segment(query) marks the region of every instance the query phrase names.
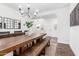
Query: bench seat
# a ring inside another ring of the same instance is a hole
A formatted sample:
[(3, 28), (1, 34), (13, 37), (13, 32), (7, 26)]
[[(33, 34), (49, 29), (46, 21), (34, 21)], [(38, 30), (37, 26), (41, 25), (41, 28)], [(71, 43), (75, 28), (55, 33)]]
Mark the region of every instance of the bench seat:
[(45, 39), (47, 40), (43, 39), (42, 41), (37, 43), (37, 44), (30, 48), (25, 50), (21, 55), (22, 56), (36, 56), (40, 55), (40, 54), (44, 48), (48, 45), (48, 43), (50, 40)]

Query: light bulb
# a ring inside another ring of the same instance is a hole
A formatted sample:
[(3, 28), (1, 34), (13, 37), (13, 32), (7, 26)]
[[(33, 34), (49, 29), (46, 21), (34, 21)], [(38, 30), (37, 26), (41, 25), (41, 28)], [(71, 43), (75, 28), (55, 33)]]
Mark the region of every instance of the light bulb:
[(22, 8), (21, 4), (20, 6), (19, 4), (19, 8)]
[(40, 12), (38, 11), (40, 10), (36, 10), (36, 13)]
[(24, 13), (23, 9), (22, 11), (21, 9), (21, 13)]
[(36, 16), (37, 15), (35, 11), (34, 16)]
[(31, 5), (27, 4), (27, 8), (30, 8), (30, 6)]

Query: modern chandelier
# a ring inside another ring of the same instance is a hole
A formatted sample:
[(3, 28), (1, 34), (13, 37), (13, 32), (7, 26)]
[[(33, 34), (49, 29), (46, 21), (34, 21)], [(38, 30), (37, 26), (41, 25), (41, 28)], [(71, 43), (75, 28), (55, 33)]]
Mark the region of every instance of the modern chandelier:
[(34, 10), (32, 10), (34, 9), (30, 7), (30, 4), (26, 4), (26, 7), (24, 7), (21, 5), (19, 5), (19, 13), (20, 13), (22, 17), (35, 18), (36, 18), (39, 12), (39, 10), (38, 9)]

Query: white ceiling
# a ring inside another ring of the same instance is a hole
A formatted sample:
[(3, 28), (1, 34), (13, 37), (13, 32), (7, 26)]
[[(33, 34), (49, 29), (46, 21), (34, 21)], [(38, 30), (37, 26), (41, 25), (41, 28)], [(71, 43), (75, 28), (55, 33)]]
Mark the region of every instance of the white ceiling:
[[(55, 10), (61, 8), (66, 7), (70, 5), (69, 3), (29, 3), (31, 8), (32, 8), (32, 10), (38, 9), (40, 14), (42, 13), (46, 13), (46, 12)], [(4, 5), (8, 6), (16, 10), (18, 10), (18, 6), (20, 5), (24, 6), (25, 9), (27, 6), (26, 7), (27, 3), (4, 3)], [(54, 15), (54, 17), (55, 17), (55, 16)]]
[[(29, 3), (32, 9), (38, 9), (40, 13), (49, 11), (61, 8), (65, 7), (69, 5), (69, 3)], [(26, 3), (3, 3), (6, 5), (17, 10), (18, 10), (18, 6), (21, 5), (25, 7), (28, 7), (26, 5), (28, 4)]]

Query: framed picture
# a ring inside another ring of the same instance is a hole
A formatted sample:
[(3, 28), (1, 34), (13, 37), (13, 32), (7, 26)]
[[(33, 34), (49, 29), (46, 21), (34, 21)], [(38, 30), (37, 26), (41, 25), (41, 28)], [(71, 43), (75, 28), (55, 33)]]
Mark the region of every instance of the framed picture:
[(72, 11), (70, 15), (70, 24), (71, 28), (73, 26), (78, 26), (79, 24), (79, 2), (74, 9)]

